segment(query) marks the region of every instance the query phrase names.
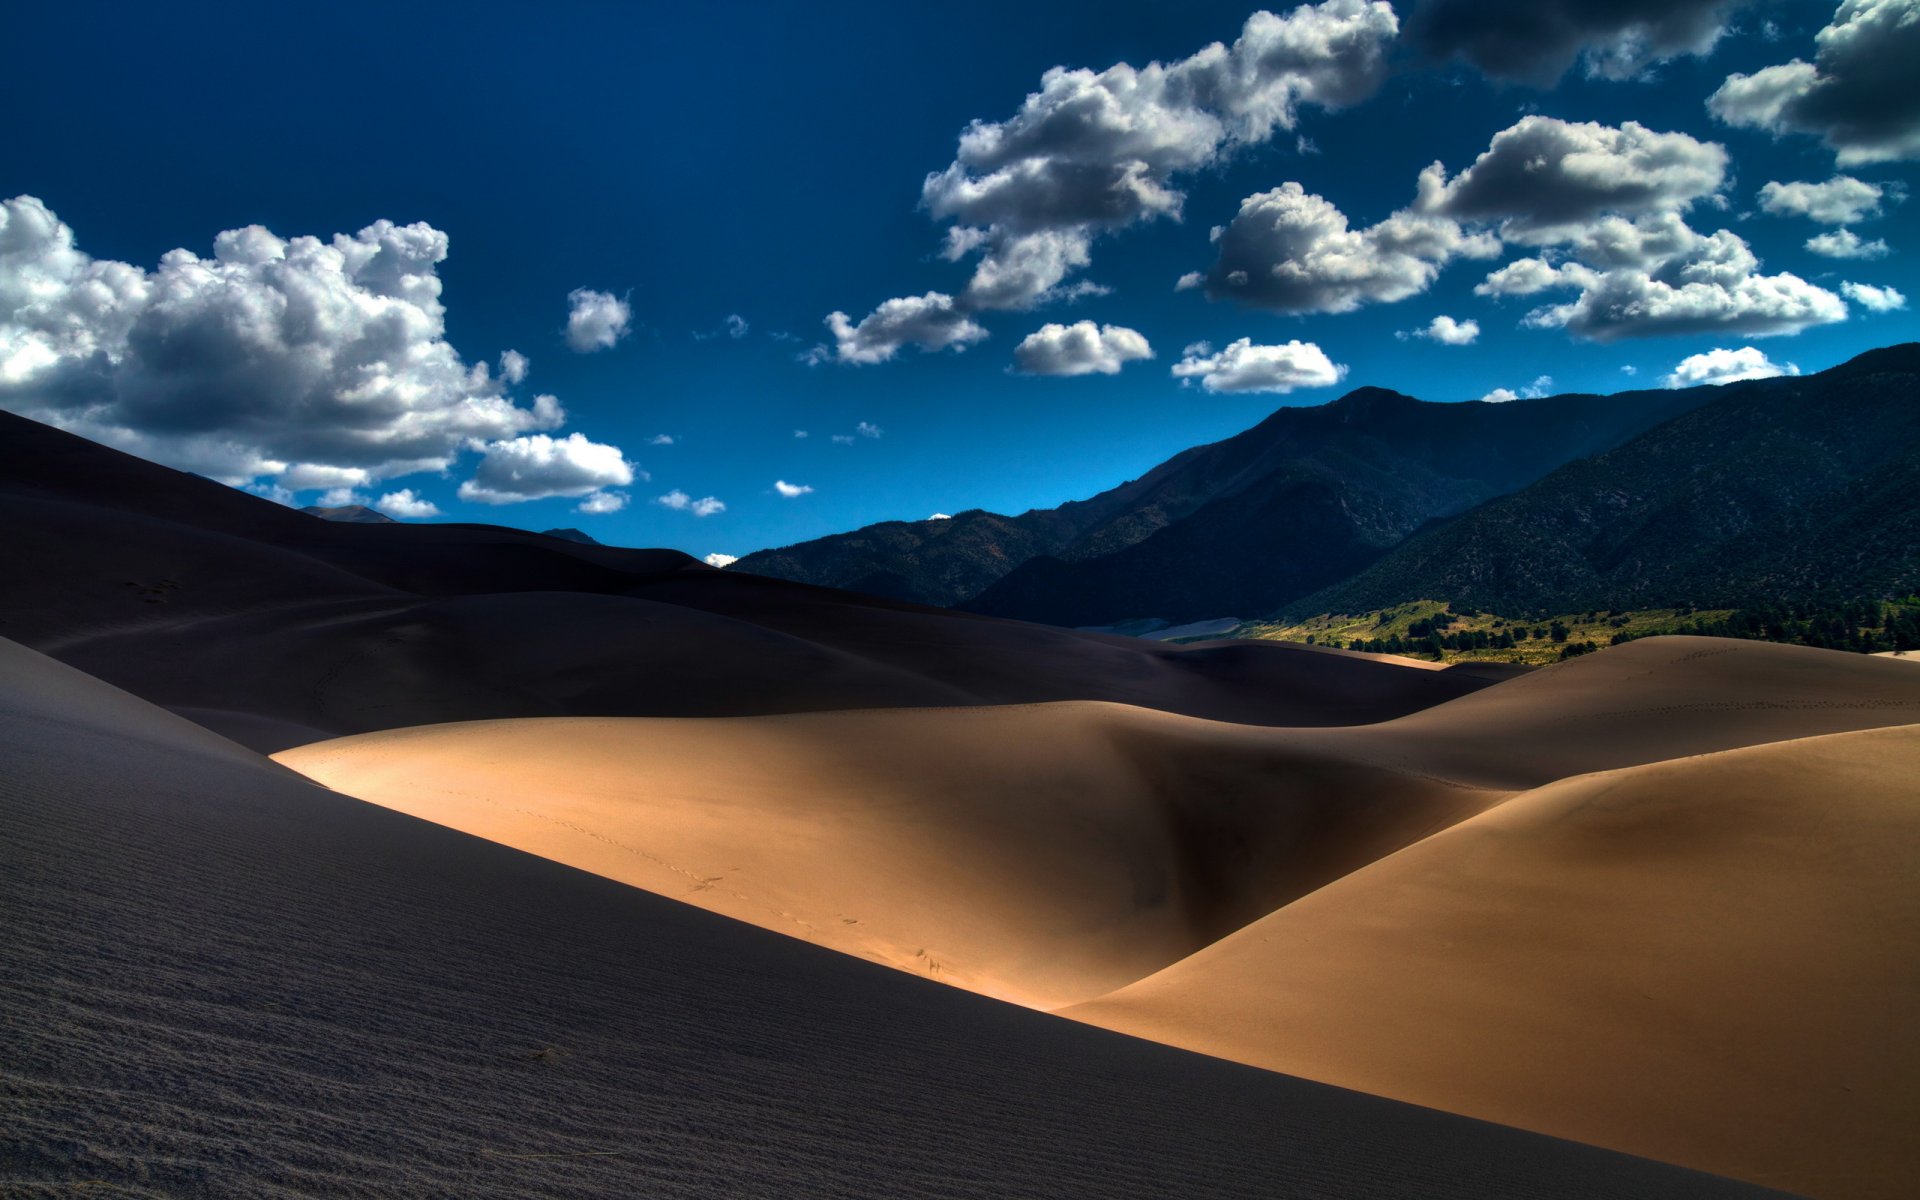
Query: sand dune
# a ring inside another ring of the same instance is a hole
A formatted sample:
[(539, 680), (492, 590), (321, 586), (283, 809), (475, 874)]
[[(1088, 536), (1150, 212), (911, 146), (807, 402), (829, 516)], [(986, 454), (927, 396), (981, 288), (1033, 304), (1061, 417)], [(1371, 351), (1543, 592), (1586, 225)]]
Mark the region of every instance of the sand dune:
[(1045, 1196), (1402, 1197), (1423, 1200), (1733, 1197), (1763, 1194), (1732, 1182), (1188, 1054), (925, 983), (318, 789), (229, 741), (3, 640), (0, 647), (0, 1029), (0, 1193), (155, 1196), (452, 1195), (475, 1198), (753, 1195), (932, 1198)]
[[(1262, 729), (1098, 704), (855, 712), (728, 720), (540, 719), (431, 726), (321, 742), (275, 757), (329, 787), (794, 936), (1020, 1003), (1049, 1009), (1090, 999), (1163, 968), (1320, 886), (1538, 783), (1573, 774), (1817, 732), (1920, 720), (1920, 680), (1902, 667), (1843, 654), (1679, 637), (1648, 640), (1541, 671), (1388, 724), (1330, 729)], [(1752, 699), (1759, 678), (1775, 680), (1765, 702)]]
[(830, 947), (1020, 1003), (1049, 1008), (1094, 997), (1167, 965), (1292, 899), (1502, 797), (1324, 752), (1294, 731), (1266, 731), (1099, 703), (963, 709), (883, 711), (719, 720), (543, 719), (447, 725), (364, 735), (281, 752), (277, 760), (337, 790)]
[[(1920, 929), (1910, 872), (1889, 868), (1920, 847), (1920, 765), (1907, 748), (1916, 731), (1845, 734), (1830, 752), (1815, 735), (1920, 723), (1920, 679), (1902, 663), (1765, 644), (1663, 637), (1583, 657), (1381, 725), (1318, 729), (1257, 729), (1103, 704), (824, 714), (726, 720), (525, 720), (422, 727), (317, 743), (275, 757), (332, 788), (837, 950), (1036, 1007), (1061, 1008), (1082, 1019), (1261, 1065), (1822, 1195), (1869, 1196), (1896, 1171), (1920, 1166), (1889, 1137), (1901, 1113), (1887, 1087), (1860, 1087), (1788, 1136), (1807, 1095), (1792, 1077), (1847, 1083), (1890, 1037), (1888, 996), (1920, 996), (1898, 964)], [(1597, 799), (1632, 783), (1637, 824), (1615, 831)], [(1847, 876), (1822, 869), (1872, 849), (1848, 897), (1820, 899)], [(1515, 843), (1508, 826), (1527, 821), (1569, 839)], [(1824, 808), (1813, 803), (1824, 778), (1849, 796)], [(1822, 1154), (1850, 1163), (1851, 1181), (1819, 1170)], [(1447, 922), (1459, 911), (1487, 927), (1457, 934)], [(1794, 1034), (1796, 1024), (1836, 1024), (1821, 1038)], [(1721, 752), (1754, 744), (1750, 770)]]
[(1671, 1161), (1819, 1197), (1904, 1197), (1920, 1174), (1920, 1046), (1910, 1027), (1920, 1002), (1920, 725), (1809, 738), (1577, 778), (1531, 791), (1302, 899), (1169, 969), (1067, 1015), (1249, 1063)]

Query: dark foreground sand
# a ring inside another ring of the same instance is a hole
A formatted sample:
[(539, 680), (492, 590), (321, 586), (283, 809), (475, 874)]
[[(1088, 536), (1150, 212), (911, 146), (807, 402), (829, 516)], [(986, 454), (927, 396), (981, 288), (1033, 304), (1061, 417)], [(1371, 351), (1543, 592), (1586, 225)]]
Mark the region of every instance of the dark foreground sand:
[(0, 937), (0, 1193), (179, 1196), (386, 1195), (506, 1196), (1087, 1196), (1699, 1197), (1761, 1194), (1735, 1183), (1214, 1060), (939, 987), (319, 789), (240, 747), (10, 643), (0, 643)]

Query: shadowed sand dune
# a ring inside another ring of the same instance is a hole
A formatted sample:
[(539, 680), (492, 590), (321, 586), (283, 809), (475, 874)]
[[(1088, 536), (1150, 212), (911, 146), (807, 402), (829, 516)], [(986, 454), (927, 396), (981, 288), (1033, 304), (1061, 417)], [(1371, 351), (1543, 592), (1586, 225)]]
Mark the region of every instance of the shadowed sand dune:
[(1920, 1044), (1911, 1027), (1920, 999), (1920, 725), (1807, 738), (1571, 779), (1528, 792), (1304, 898), (1163, 972), (1066, 1015), (1248, 1063), (1727, 1174), (1818, 1197), (1906, 1197), (1920, 1174)]
[[(525, 720), (401, 729), (287, 750), (278, 760), (336, 789), (836, 949), (1038, 1007), (1060, 1007), (1118, 988), (1069, 1014), (1214, 1053), (1787, 1187), (1865, 1197), (1920, 1162), (1889, 1137), (1899, 1113), (1886, 1086), (1832, 1093), (1825, 1118), (1784, 1129), (1811, 1097), (1793, 1077), (1844, 1083), (1892, 1037), (1890, 997), (1920, 998), (1905, 952), (1920, 934), (1912, 872), (1889, 869), (1920, 851), (1920, 769), (1898, 731), (1861, 735), (1862, 757), (1834, 785), (1879, 778), (1881, 789), (1832, 806), (1818, 803), (1826, 756), (1761, 803), (1740, 800), (1771, 777), (1764, 758), (1713, 807), (1695, 793), (1729, 757), (1684, 758), (1774, 742), (1789, 762), (1814, 735), (1920, 723), (1920, 679), (1904, 664), (1819, 650), (1695, 638), (1655, 638), (1583, 657), (1391, 722), (1362, 727), (1266, 730), (1100, 704), (828, 714), (728, 720)], [(1618, 779), (1641, 780), (1636, 836), (1584, 837), (1573, 818), (1546, 820), (1581, 849), (1522, 843), (1497, 863), (1477, 840), (1546, 802)], [(1487, 922), (1488, 964), (1449, 944), (1447, 898)], [(1429, 862), (1450, 881), (1432, 898), (1396, 881), (1402, 863)], [(1817, 867), (1850, 862), (1865, 845), (1879, 857), (1858, 881)], [(1782, 1054), (1799, 1024), (1832, 1025)], [(1584, 881), (1567, 864), (1585, 853), (1601, 874)], [(1664, 920), (1666, 949), (1634, 921)], [(1419, 1004), (1449, 993), (1455, 1005), (1437, 1016)], [(1430, 985), (1431, 959), (1461, 974)]]
[(137, 1196), (442, 1195), (477, 1197), (809, 1195), (863, 1197), (1219, 1196), (1449, 1200), (1760, 1196), (1742, 1184), (1190, 1054), (925, 983), (314, 787), (235, 744), (11, 643), (0, 640), (0, 1029), (0, 1191), (12, 1196), (87, 1191)]
[(344, 734), (442, 721), (534, 716), (717, 716), (864, 708), (1104, 700), (1251, 724), (1334, 725), (1383, 720), (1467, 694), (1490, 682), (1480, 671), (1421, 671), (1327, 649), (1244, 642), (1181, 647), (965, 615), (711, 569), (677, 552), (616, 549), (482, 525), (333, 524), (0, 412), (0, 523), (8, 532), (8, 570), (0, 573), (0, 633), (266, 751)]

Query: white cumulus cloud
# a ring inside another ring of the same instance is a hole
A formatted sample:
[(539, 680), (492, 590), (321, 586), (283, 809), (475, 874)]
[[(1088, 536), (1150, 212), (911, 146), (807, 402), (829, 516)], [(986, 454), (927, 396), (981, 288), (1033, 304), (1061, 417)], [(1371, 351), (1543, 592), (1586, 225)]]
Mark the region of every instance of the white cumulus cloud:
[[(844, 312), (832, 312), (825, 321), (835, 340), (832, 357), (843, 363), (866, 365), (887, 362), (905, 346), (912, 345), (929, 352), (951, 348), (957, 351), (988, 336), (987, 331), (958, 308), (951, 296), (933, 291), (923, 295), (889, 299), (856, 324)], [(828, 352), (820, 346), (820, 362)]]
[(459, 486), (458, 495), (463, 500), (491, 504), (502, 504), (554, 497), (578, 497), (608, 487), (632, 484), (637, 474), (617, 446), (593, 442), (577, 432), (560, 439), (540, 433), (487, 443), (473, 477)]
[(383, 494), (372, 506), (389, 516), (401, 519), (421, 519), (440, 515), (441, 510), (434, 503), (417, 495), (411, 487)]
[(576, 507), (576, 511), (588, 515), (604, 515), (623, 510), (629, 504), (629, 497), (627, 493), (619, 491), (595, 491), (585, 496)]
[(775, 491), (784, 498), (794, 498), (811, 493), (815, 490), (811, 485), (796, 484), (781, 480), (776, 480), (774, 484)]
[(1500, 244), (1492, 235), (1471, 233), (1448, 217), (1410, 211), (1397, 212), (1369, 228), (1351, 229), (1346, 215), (1324, 197), (1308, 192), (1296, 181), (1245, 198), (1233, 219), (1218, 232), (1219, 258), (1204, 277), (1183, 277), (1182, 287), (1199, 281), (1211, 299), (1233, 299), (1258, 308), (1287, 313), (1349, 312), (1365, 304), (1397, 301), (1425, 291), (1445, 264), (1457, 257), (1487, 258), (1499, 254)]
[(1285, 393), (1300, 388), (1323, 387), (1337, 383), (1347, 374), (1347, 366), (1334, 364), (1318, 345), (1296, 340), (1276, 345), (1256, 345), (1244, 337), (1216, 352), (1204, 341), (1186, 347), (1181, 361), (1173, 365), (1170, 373), (1188, 386), (1196, 382), (1206, 391), (1220, 393), (1266, 392)]
[(1689, 228), (1679, 215), (1667, 211), (1634, 219), (1608, 217), (1568, 232), (1565, 261), (1526, 257), (1498, 269), (1475, 289), (1481, 294), (1499, 296), (1529, 295), (1550, 290), (1575, 290), (1575, 300), (1533, 309), (1523, 323), (1536, 328), (1562, 328), (1579, 337), (1602, 342), (1638, 337), (1694, 333), (1738, 334), (1755, 337), (1795, 333), (1816, 325), (1846, 320), (1846, 307), (1837, 295), (1790, 273), (1759, 274), (1759, 261), (1744, 240), (1726, 229), (1705, 236)]
[(717, 568), (724, 569), (739, 561), (739, 556), (717, 552), (706, 554), (702, 560), (708, 565)]
[(697, 517), (707, 517), (726, 511), (726, 504), (713, 496), (695, 499), (681, 489), (675, 489), (657, 498), (656, 502), (667, 508), (677, 511), (686, 511)]
[(1473, 319), (1459, 320), (1447, 315), (1436, 315), (1426, 326), (1398, 334), (1402, 338), (1419, 338), (1450, 346), (1462, 346), (1474, 344), (1481, 332), (1479, 323)]
[(973, 308), (1027, 308), (1055, 296), (1066, 275), (1089, 264), (1089, 246), (1099, 234), (1158, 217), (1179, 215), (1184, 199), (1178, 177), (1215, 164), (1241, 147), (1265, 143), (1278, 130), (1293, 130), (1303, 104), (1332, 109), (1355, 104), (1373, 94), (1387, 74), (1386, 52), (1399, 23), (1389, 3), (1331, 0), (1278, 15), (1263, 10), (1250, 15), (1232, 46), (1214, 43), (1185, 59), (1138, 68), (1122, 62), (1102, 71), (1057, 67), (1047, 72), (1016, 114), (1001, 122), (974, 121), (961, 135), (954, 162), (924, 180), (922, 201), (934, 218), (955, 221), (946, 238), (947, 257), (982, 256), (962, 299)]
[(1769, 131), (1775, 135), (1798, 134), (1817, 136), (1834, 152), (1839, 166), (1920, 159), (1920, 88), (1914, 87), (1913, 64), (1920, 61), (1920, 0), (1843, 0), (1828, 25), (1818, 32), (1813, 63), (1797, 58), (1747, 74), (1731, 74), (1707, 102), (1709, 110), (1724, 123)]
[(1851, 229), (1841, 228), (1817, 235), (1807, 240), (1804, 247), (1811, 252), (1826, 257), (1838, 259), (1871, 259), (1884, 257), (1891, 253), (1889, 245), (1882, 239), (1863, 239)]
[(1847, 298), (1871, 312), (1882, 313), (1904, 309), (1906, 305), (1906, 296), (1891, 286), (1884, 287), (1851, 282), (1842, 283), (1841, 289)]
[(627, 301), (610, 293), (581, 288), (568, 293), (569, 311), (565, 332), (567, 346), (576, 352), (585, 353), (611, 348), (628, 334), (631, 320), (631, 308)]
[(1738, 349), (1719, 348), (1690, 356), (1679, 362), (1663, 380), (1663, 387), (1681, 388), (1705, 385), (1721, 385), (1744, 380), (1763, 379), (1786, 375), (1799, 375), (1799, 368), (1793, 363), (1774, 364), (1759, 348), (1748, 346)]
[(1025, 374), (1048, 376), (1078, 376), (1090, 374), (1116, 375), (1126, 362), (1153, 358), (1153, 353), (1146, 338), (1135, 330), (1110, 324), (1101, 327), (1088, 319), (1069, 325), (1048, 323), (1026, 337), (1015, 349), (1015, 361)]
[(1616, 126), (1531, 115), (1495, 135), (1477, 160), (1450, 180), (1438, 161), (1424, 170), (1419, 177), (1417, 210), (1462, 220), (1498, 222), (1505, 239), (1542, 245), (1563, 239), (1604, 216), (1683, 211), (1721, 191), (1729, 158), (1723, 147), (1678, 132), (1660, 133), (1631, 120)]
[(1553, 385), (1553, 378), (1544, 374), (1537, 377), (1528, 385), (1516, 391), (1505, 387), (1496, 387), (1481, 397), (1482, 402), (1497, 403), (1506, 403), (1522, 399), (1538, 399), (1548, 395)]
[(259, 225), (229, 230), (215, 237), (211, 258), (176, 248), (151, 269), (86, 255), (68, 226), (34, 196), (0, 202), (0, 405), (127, 451), (233, 483), (266, 478), (285, 488), (355, 486), (416, 472), (446, 470), (467, 446), (559, 427), (566, 413), (551, 395), (522, 406), (507, 394), (519, 357), (503, 355), (499, 377), (482, 361), (468, 364), (446, 340), (438, 265), (448, 257), (448, 237), (429, 225), (378, 221), (351, 235), (282, 238)]
[(1844, 175), (1838, 175), (1827, 181), (1818, 183), (1801, 181), (1785, 183), (1770, 181), (1761, 187), (1758, 197), (1762, 210), (1775, 216), (1804, 217), (1828, 225), (1848, 225), (1880, 215), (1884, 189), (1877, 185)]

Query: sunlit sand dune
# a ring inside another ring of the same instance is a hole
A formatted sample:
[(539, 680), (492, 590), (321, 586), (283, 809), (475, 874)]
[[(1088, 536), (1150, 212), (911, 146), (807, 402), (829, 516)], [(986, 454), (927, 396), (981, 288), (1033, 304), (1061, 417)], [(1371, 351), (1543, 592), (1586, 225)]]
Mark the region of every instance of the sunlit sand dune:
[(545, 719), (446, 725), (363, 735), (280, 753), (278, 760), (335, 789), (846, 952), (1032, 1006), (1052, 1007), (1090, 998), (1159, 969), (1282, 904), (1503, 796), (1331, 754), (1295, 731), (1264, 731), (1100, 703), (962, 709), (860, 712), (717, 720)]
[[(1867, 1080), (1881, 1046), (1899, 1037), (1887, 996), (1920, 997), (1920, 892), (1907, 865), (1920, 848), (1920, 679), (1905, 665), (1830, 652), (1693, 638), (1657, 638), (1587, 656), (1382, 725), (1325, 729), (1262, 729), (1093, 703), (702, 720), (542, 719), (433, 726), (336, 739), (275, 756), (329, 787), (771, 929), (955, 985), (1243, 1061), (1817, 1194), (1873, 1196), (1896, 1171), (1920, 1168), (1893, 1134), (1920, 1061)], [(1818, 1120), (1796, 1117), (1822, 1090), (1843, 1088)], [(1847, 1177), (1816, 1168), (1837, 1147)]]
[(1920, 987), (1920, 725), (1810, 738), (1577, 778), (1529, 792), (1322, 889), (1155, 976), (1067, 1014), (1088, 1021), (1263, 1066), (1824, 1197), (1908, 1197), (1920, 1172), (1920, 1044), (1911, 1029)]
[[(444, 725), (363, 735), (281, 752), (278, 760), (335, 789), (815, 942), (1021, 1003), (1050, 1008), (1088, 999), (1155, 972), (1299, 896), (1526, 788), (1569, 774), (1819, 731), (1920, 720), (1920, 681), (1902, 667), (1845, 655), (1698, 639), (1657, 639), (1534, 674), (1389, 724), (1343, 729), (1256, 729), (1097, 703), (841, 713), (722, 720), (542, 719)], [(1767, 701), (1751, 701), (1759, 676), (1778, 677)]]
[(1384, 1200), (1672, 1200), (1763, 1195), (1738, 1183), (1215, 1060), (938, 987), (317, 788), (228, 740), (2, 639), (0, 646), (0, 1010), (8, 1014), (0, 1072), (0, 1195), (613, 1197), (816, 1196), (919, 1200), (1020, 1196), (1380, 1197)]

